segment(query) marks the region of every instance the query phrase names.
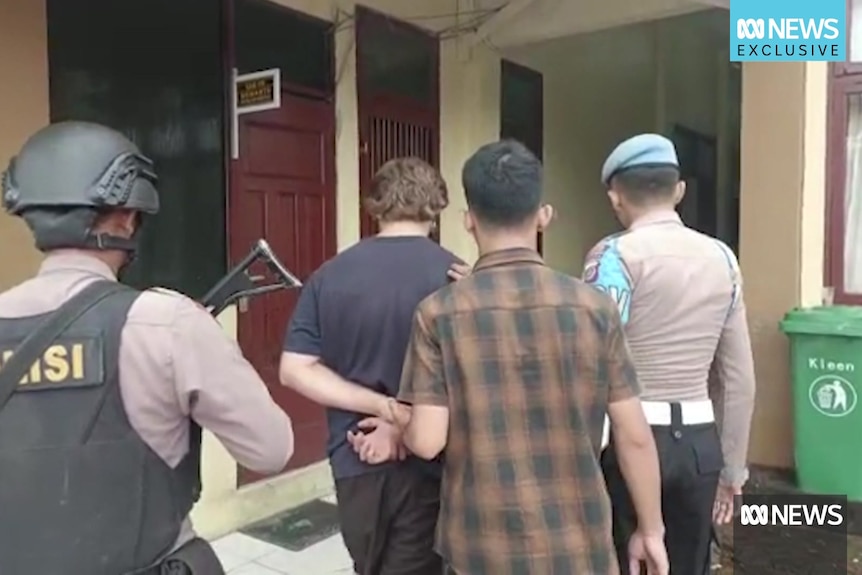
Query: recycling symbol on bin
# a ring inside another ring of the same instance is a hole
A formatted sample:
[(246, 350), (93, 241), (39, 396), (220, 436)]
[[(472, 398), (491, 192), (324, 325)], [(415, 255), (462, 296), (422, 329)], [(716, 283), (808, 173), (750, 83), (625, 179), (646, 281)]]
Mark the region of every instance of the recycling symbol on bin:
[(849, 381), (839, 376), (831, 375), (826, 375), (818, 378), (812, 383), (809, 389), (809, 398), (814, 408), (823, 415), (830, 417), (842, 417), (851, 413), (855, 408), (858, 400), (856, 391)]

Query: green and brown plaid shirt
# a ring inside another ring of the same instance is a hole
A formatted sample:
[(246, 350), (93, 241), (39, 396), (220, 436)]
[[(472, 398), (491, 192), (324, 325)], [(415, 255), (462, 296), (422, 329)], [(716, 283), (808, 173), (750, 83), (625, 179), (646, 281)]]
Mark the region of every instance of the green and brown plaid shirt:
[(602, 426), (608, 403), (636, 396), (639, 390), (617, 309), (612, 299), (578, 280), (548, 268), (535, 251), (514, 248), (481, 256), (472, 275), (432, 294), (417, 309), (398, 399), (410, 404), (445, 406), (449, 408), (449, 426), (436, 549), (459, 575), (615, 575), (619, 572), (612, 542), (610, 505), (599, 463)]

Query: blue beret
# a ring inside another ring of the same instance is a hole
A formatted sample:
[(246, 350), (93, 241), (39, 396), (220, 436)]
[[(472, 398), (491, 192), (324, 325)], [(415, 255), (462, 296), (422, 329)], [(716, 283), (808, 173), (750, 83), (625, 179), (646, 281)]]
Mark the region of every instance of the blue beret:
[(678, 157), (673, 142), (663, 136), (656, 134), (641, 134), (628, 139), (617, 146), (607, 158), (602, 169), (601, 177), (604, 184), (608, 185), (613, 176), (624, 170), (636, 167), (679, 167)]

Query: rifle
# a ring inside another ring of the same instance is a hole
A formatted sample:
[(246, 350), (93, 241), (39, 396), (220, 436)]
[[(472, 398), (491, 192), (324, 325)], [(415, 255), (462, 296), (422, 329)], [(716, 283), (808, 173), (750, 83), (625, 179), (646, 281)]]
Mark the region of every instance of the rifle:
[[(225, 308), (242, 299), (282, 289), (301, 287), (302, 282), (284, 266), (264, 239), (259, 239), (248, 255), (225, 275), (199, 302), (204, 307), (216, 318)], [(190, 429), (190, 455), (187, 457), (196, 481), (193, 500), (198, 501), (202, 489), (200, 468), (202, 439), (202, 428), (193, 420)], [(263, 285), (258, 285), (267, 278), (263, 276), (251, 276), (248, 272), (249, 268), (258, 261), (263, 261), (276, 278), (276, 282)]]
[[(200, 301), (201, 305), (208, 309), (213, 316), (218, 316), (225, 308), (242, 299), (259, 295), (282, 289), (302, 287), (302, 282), (282, 264), (269, 245), (264, 239), (259, 239), (248, 255), (225, 275)], [(251, 276), (248, 272), (249, 268), (257, 261), (262, 261), (276, 278), (277, 282), (260, 285), (267, 278), (264, 276)]]

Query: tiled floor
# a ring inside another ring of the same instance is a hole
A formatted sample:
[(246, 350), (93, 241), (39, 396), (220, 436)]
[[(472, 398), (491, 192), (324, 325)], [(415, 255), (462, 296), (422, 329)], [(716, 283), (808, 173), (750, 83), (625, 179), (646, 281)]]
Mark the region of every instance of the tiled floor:
[(233, 533), (212, 543), (228, 575), (353, 575), (352, 565), (340, 535), (336, 535), (309, 547), (300, 552), (293, 552), (285, 549), (240, 533)]
[(214, 542), (215, 549), (228, 575), (353, 575), (352, 565), (340, 535), (334, 536), (297, 553), (239, 533), (234, 533)]

